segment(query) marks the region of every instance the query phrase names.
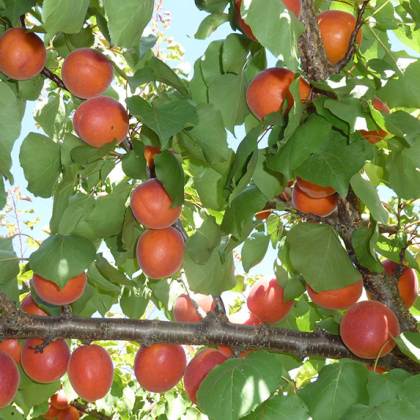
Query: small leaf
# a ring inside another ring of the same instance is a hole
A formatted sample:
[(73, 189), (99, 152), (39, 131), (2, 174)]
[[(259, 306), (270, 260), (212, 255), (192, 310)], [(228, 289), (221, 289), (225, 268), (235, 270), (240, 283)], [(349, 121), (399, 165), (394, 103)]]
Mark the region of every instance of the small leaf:
[(220, 25), (224, 23), (229, 21), (229, 15), (222, 13), (209, 14), (201, 23), (197, 31), (194, 36), (197, 39), (201, 39), (203, 40), (210, 36)]
[(151, 295), (151, 291), (146, 287), (135, 287), (125, 287), (120, 301), (121, 307), (125, 315), (132, 319), (140, 319), (143, 315), (147, 308)]
[(270, 237), (262, 233), (258, 232), (254, 233), (250, 237), (246, 239), (242, 248), (241, 254), (243, 267), (245, 272), (249, 272), (251, 268), (261, 262), (265, 255), (267, 251), (270, 241)]
[(368, 228), (367, 226), (362, 226), (355, 231), (352, 236), (352, 245), (356, 253), (359, 263), (363, 266), (373, 271), (382, 273), (383, 269), (382, 265), (377, 258), (375, 248), (376, 244), (379, 234), (377, 226)]

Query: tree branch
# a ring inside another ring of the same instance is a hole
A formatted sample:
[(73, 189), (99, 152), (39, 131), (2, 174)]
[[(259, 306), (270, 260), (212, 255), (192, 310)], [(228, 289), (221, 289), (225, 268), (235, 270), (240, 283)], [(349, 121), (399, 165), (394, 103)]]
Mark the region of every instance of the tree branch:
[(93, 409), (89, 408), (89, 406), (85, 404), (79, 402), (75, 400), (71, 402), (72, 407), (73, 406), (80, 411), (87, 414), (91, 417), (101, 420), (112, 420), (112, 417), (99, 412)]

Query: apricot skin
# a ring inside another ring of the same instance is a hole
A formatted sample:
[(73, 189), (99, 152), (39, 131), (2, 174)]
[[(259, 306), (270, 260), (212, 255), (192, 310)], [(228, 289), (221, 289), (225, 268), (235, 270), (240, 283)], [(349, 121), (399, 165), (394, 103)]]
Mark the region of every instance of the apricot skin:
[[(386, 131), (379, 127), (379, 131), (373, 130), (362, 130), (360, 131), (364, 139), (368, 141), (372, 144), (375, 144), (382, 140), (382, 139), (386, 137), (387, 133)], [(372, 105), (375, 109), (379, 111), (383, 111), (388, 114), (390, 114), (390, 110), (386, 104), (378, 98), (374, 98), (372, 101)]]
[(392, 337), (398, 337), (400, 330), (398, 320), (394, 312), (382, 303), (374, 301), (362, 301), (351, 306), (343, 316), (340, 327), (340, 334), (344, 343), (349, 349), (353, 353), (357, 356), (367, 359), (374, 359), (378, 357), (379, 352), (381, 357), (389, 353), (396, 344)]
[(314, 303), (321, 307), (332, 310), (338, 310), (347, 308), (357, 302), (361, 295), (363, 290), (363, 283), (362, 279), (357, 282), (353, 284), (339, 289), (331, 290), (327, 290), (319, 292), (314, 291), (309, 284), (305, 285), (309, 296)]
[(69, 406), (64, 410), (60, 411), (60, 412), (58, 415), (58, 420), (78, 420), (80, 417), (79, 411), (73, 406)]
[(131, 208), (136, 219), (147, 228), (154, 229), (162, 229), (171, 226), (179, 217), (182, 211), (182, 206), (171, 207), (173, 203), (169, 195), (160, 181), (155, 178), (153, 178), (137, 186), (134, 190), (131, 196)]
[(88, 346), (80, 346), (73, 352), (69, 360), (68, 367), (68, 375), (70, 383), (77, 394), (83, 399), (89, 402), (93, 402), (104, 397), (110, 390), (113, 382), (114, 370), (113, 364), (111, 358), (106, 350), (102, 347), (95, 344)]
[(63, 410), (67, 408), (69, 404), (68, 405), (68, 400), (63, 390), (61, 388), (58, 392), (51, 397), (51, 404), (55, 407), (60, 410)]
[(39, 307), (34, 301), (31, 295), (27, 295), (22, 301), (21, 303), (21, 307), (24, 312), (30, 315), (41, 316), (49, 316), (49, 314)]
[(0, 350), (11, 356), (14, 361), (17, 365), (21, 363), (21, 357), (22, 347), (19, 343), (19, 340), (14, 338), (9, 338), (11, 339), (6, 339), (0, 343)]
[(18, 80), (26, 80), (32, 78), (40, 73), (45, 66), (47, 55), (46, 48), (42, 40), (35, 33), (26, 33), (24, 28), (17, 27), (7, 30), (0, 38), (0, 71), (11, 78)]
[[(198, 322), (202, 320), (195, 308), (191, 301), (190, 297), (186, 294), (181, 294), (176, 300), (173, 308), (173, 312), (175, 321), (180, 322)], [(197, 294), (193, 296), (193, 298), (204, 312), (208, 313), (214, 310), (215, 304), (212, 297), (208, 295)]]
[(88, 48), (80, 48), (70, 53), (63, 62), (61, 73), (62, 79), (68, 90), (77, 97), (85, 99), (98, 96), (105, 92), (112, 81), (114, 74), (112, 65), (106, 56), (100, 52), (96, 50)]
[(57, 418), (61, 410), (58, 409), (51, 404), (51, 402), (50, 401), (48, 411), (44, 414), (42, 416), (44, 419), (49, 420), (53, 420)]
[(0, 408), (3, 408), (10, 404), (15, 396), (18, 390), (19, 385), (20, 377), (19, 371), (16, 365), (11, 356), (1, 350), (0, 352)]
[(184, 378), (184, 382), (185, 390), (188, 396), (193, 403), (197, 404), (197, 392), (202, 382), (210, 371), (216, 366), (222, 363), (228, 359), (223, 353), (213, 348), (209, 348), (201, 351), (189, 362), (185, 371)]
[(63, 289), (60, 289), (57, 284), (40, 276), (40, 275), (34, 273), (32, 280), (33, 286), (38, 296), (44, 301), (54, 305), (65, 305), (73, 302), (80, 298), (84, 291), (87, 280), (86, 273), (84, 272), (79, 275), (72, 278), (68, 281)]
[(36, 338), (26, 339), (23, 345), (21, 361), (22, 367), (28, 376), (35, 381), (42, 383), (51, 383), (61, 378), (67, 372), (67, 365), (70, 355), (70, 350), (66, 340), (58, 340), (49, 344), (44, 348), (42, 353), (36, 353), (32, 346), (36, 346), (44, 342), (44, 340)]
[(300, 189), (299, 185), (296, 182), (293, 190), (292, 197), (293, 203), (296, 209), (302, 213), (307, 214), (313, 214), (321, 217), (325, 217), (332, 213), (336, 209), (337, 205), (337, 197), (335, 194), (320, 198), (312, 197), (310, 196)]
[(73, 125), (76, 132), (79, 137), (88, 144), (94, 147), (102, 147), (105, 143), (110, 143), (116, 138), (118, 144), (126, 137), (129, 127), (129, 120), (127, 112), (121, 104), (115, 99), (108, 97), (101, 96), (89, 99), (81, 104), (77, 109), (73, 118)]
[(148, 168), (152, 168), (154, 165), (154, 158), (156, 154), (158, 154), (162, 153), (159, 147), (155, 146), (146, 145), (145, 148), (144, 156), (146, 160), (147, 166)]
[(182, 264), (184, 253), (184, 242), (180, 233), (172, 227), (156, 230), (148, 230), (143, 233), (138, 240), (136, 252), (137, 257), (140, 267), (149, 278), (156, 279), (165, 278), (170, 276), (178, 271)]
[(143, 345), (137, 352), (134, 363), (134, 373), (140, 385), (149, 392), (164, 393), (175, 387), (183, 377), (186, 366), (186, 357), (184, 349), (181, 345), (155, 344), (147, 347)]
[(299, 186), (299, 188), (307, 194), (312, 197), (320, 198), (328, 196), (336, 193), (335, 189), (332, 189), (334, 188), (328, 186), (324, 187), (302, 179), (303, 178), (297, 177), (296, 176), (296, 181)]
[(247, 301), (248, 309), (261, 320), (271, 324), (275, 324), (285, 318), (291, 310), (293, 306), (293, 301), (284, 301), (284, 295), (282, 287), (278, 283), (276, 279), (272, 279), (262, 278), (255, 283), (250, 289)]

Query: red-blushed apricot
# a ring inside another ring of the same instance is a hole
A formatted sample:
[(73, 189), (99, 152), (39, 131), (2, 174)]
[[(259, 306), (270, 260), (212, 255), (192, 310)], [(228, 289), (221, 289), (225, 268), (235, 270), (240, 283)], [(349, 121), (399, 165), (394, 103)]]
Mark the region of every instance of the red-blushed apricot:
[(400, 330), (398, 320), (394, 312), (382, 303), (375, 301), (362, 301), (351, 306), (343, 316), (340, 326), (340, 334), (343, 341), (350, 351), (361, 358), (372, 359), (386, 355), (393, 349), (396, 344), (392, 337), (396, 337), (400, 334)]
[(375, 366), (377, 367), (367, 364), (365, 364), (366, 368), (371, 371), (374, 371), (380, 374), (387, 372), (388, 371), (384, 368), (380, 366)]
[(321, 186), (302, 179), (303, 178), (297, 177), (296, 176), (296, 181), (299, 186), (300, 189), (310, 196), (320, 198), (328, 196), (336, 193), (335, 189), (331, 187), (327, 186)]
[(24, 312), (30, 315), (41, 316), (49, 316), (49, 314), (39, 307), (34, 301), (31, 295), (27, 295), (22, 301), (21, 303), (21, 307)]
[(156, 154), (160, 154), (162, 153), (159, 147), (155, 146), (146, 145), (145, 147), (144, 156), (146, 160), (147, 166), (148, 168), (152, 168), (154, 165), (154, 158)]
[(182, 236), (179, 231), (169, 226), (168, 228), (155, 230), (150, 229), (145, 231), (140, 237), (137, 244), (136, 253), (138, 262), (140, 267), (149, 278), (156, 279), (165, 278), (170, 276), (177, 272), (181, 267), (184, 255), (184, 242)]
[(51, 397), (51, 404), (55, 407), (60, 410), (63, 410), (67, 408), (69, 404), (68, 405), (68, 400), (66, 395), (65, 394), (63, 389), (60, 389), (58, 392)]
[(65, 59), (63, 63), (61, 73), (62, 79), (68, 90), (74, 95), (84, 99), (95, 97), (104, 93), (111, 83), (114, 75), (112, 64), (106, 56), (99, 51), (89, 48), (80, 48), (70, 53)]
[[(190, 298), (187, 294), (181, 294), (176, 300), (174, 305), (173, 310), (174, 319), (178, 322), (197, 322), (202, 321)], [(202, 310), (207, 313), (213, 311), (215, 307), (214, 299), (209, 295), (196, 294), (192, 297)]]
[(22, 347), (19, 343), (19, 340), (14, 338), (8, 338), (10, 339), (6, 339), (0, 343), (0, 350), (6, 353), (10, 356), (11, 356), (14, 361), (17, 365), (21, 363), (21, 357)]
[[(349, 13), (343, 11), (333, 10), (328, 10), (317, 15), (317, 17), (322, 39), (327, 56), (329, 60), (332, 64), (336, 64), (344, 59), (349, 48), (349, 44), (352, 33), (356, 26), (356, 18)], [(356, 39), (356, 43), (360, 46), (362, 41), (362, 28), (358, 32)]]
[(68, 375), (70, 383), (77, 394), (83, 399), (89, 402), (93, 402), (104, 397), (110, 390), (113, 382), (114, 370), (113, 364), (110, 356), (104, 348), (95, 344), (87, 346), (79, 346), (72, 354), (68, 363)]
[(23, 369), (28, 376), (35, 381), (42, 383), (51, 383), (61, 378), (67, 372), (67, 365), (70, 355), (70, 350), (66, 340), (57, 340), (47, 345), (42, 352), (36, 352), (36, 349), (32, 348), (41, 344), (45, 341), (37, 338), (31, 338), (24, 341), (22, 350), (21, 363)]
[[(403, 301), (407, 308), (413, 306), (418, 296), (419, 288), (418, 280), (416, 272), (413, 268), (406, 267), (398, 281), (398, 285), (399, 293)], [(385, 270), (389, 275), (393, 275), (393, 270), (398, 264), (388, 259), (381, 262)]]
[(19, 385), (20, 377), (19, 371), (16, 364), (10, 355), (0, 350), (0, 408), (5, 407), (11, 403), (16, 394), (18, 390)]
[(229, 358), (219, 351), (213, 348), (209, 348), (201, 351), (188, 363), (184, 376), (184, 382), (185, 390), (188, 396), (193, 403), (197, 404), (197, 392), (202, 382), (211, 370), (216, 366), (222, 363)]
[(263, 321), (272, 324), (279, 322), (287, 316), (293, 307), (293, 301), (284, 301), (284, 291), (275, 278), (273, 279), (263, 278), (256, 281), (251, 288), (247, 300), (247, 305), (249, 310), (255, 315)]
[(349, 307), (358, 301), (363, 291), (363, 281), (362, 279), (357, 282), (351, 285), (339, 289), (320, 291), (322, 292), (315, 292), (308, 283), (306, 286), (307, 292), (312, 301), (319, 306), (327, 309), (334, 310), (344, 309)]
[(42, 40), (36, 34), (32, 33), (26, 32), (24, 28), (19, 27), (7, 30), (0, 38), (0, 71), (11, 78), (18, 80), (26, 80), (32, 78), (40, 73), (45, 66), (47, 55), (46, 48)]
[(260, 220), (264, 220), (268, 218), (271, 214), (271, 210), (269, 210), (269, 207), (265, 206), (261, 211), (255, 214), (255, 217)]
[(88, 144), (94, 147), (101, 147), (107, 143), (111, 143), (115, 138), (119, 144), (126, 136), (129, 128), (129, 118), (127, 113), (123, 106), (116, 100), (110, 97), (99, 96), (89, 99), (81, 104), (77, 109), (73, 118), (73, 125), (76, 132), (79, 137)]
[(66, 410), (61, 410), (59, 414), (58, 415), (58, 420), (77, 420), (81, 417), (80, 416), (78, 409), (73, 406), (70, 406), (65, 409)]
[(136, 355), (134, 362), (134, 373), (140, 385), (149, 392), (162, 393), (166, 392), (175, 387), (183, 377), (186, 366), (186, 357), (184, 349), (181, 345), (160, 344), (156, 344), (149, 346), (141, 346)]
[(55, 305), (65, 305), (73, 302), (80, 298), (84, 291), (86, 285), (87, 279), (86, 273), (84, 272), (79, 275), (72, 278), (68, 281), (63, 289), (60, 289), (57, 284), (40, 276), (40, 275), (34, 273), (32, 280), (33, 287), (40, 298), (46, 302)]
[(322, 217), (328, 216), (330, 214), (337, 208), (337, 195), (335, 194), (324, 197), (319, 198), (310, 196), (300, 189), (299, 185), (296, 182), (293, 189), (292, 196), (293, 204), (296, 209), (302, 213), (307, 214), (313, 214)]
[(51, 404), (51, 402), (49, 402), (49, 408), (47, 412), (43, 415), (41, 416), (47, 420), (53, 420), (57, 418), (61, 410), (58, 409)]
[[(254, 115), (261, 121), (270, 113), (283, 110), (283, 102), (287, 99), (288, 102), (286, 112), (292, 108), (294, 100), (289, 90), (290, 86), (294, 80), (295, 73), (290, 70), (285, 68), (273, 67), (275, 68), (269, 68), (261, 72), (252, 79), (247, 89), (246, 96), (246, 101), (249, 108)], [(299, 78), (299, 91), (302, 102), (309, 100), (311, 93), (311, 87), (303, 78)]]
[(173, 202), (163, 185), (160, 181), (155, 178), (153, 178), (137, 186), (133, 191), (131, 197), (131, 208), (134, 215), (137, 220), (146, 227), (152, 229), (161, 229), (169, 227), (178, 219), (182, 211), (182, 206), (171, 207)]
[[(364, 139), (365, 139), (371, 143), (371, 144), (375, 144), (382, 140), (382, 139), (386, 137), (387, 133), (386, 131), (379, 127), (379, 131), (373, 130), (362, 130), (360, 131)], [(390, 114), (390, 110), (386, 104), (378, 98), (374, 98), (372, 101), (372, 105), (376, 110), (386, 112), (384, 113)]]

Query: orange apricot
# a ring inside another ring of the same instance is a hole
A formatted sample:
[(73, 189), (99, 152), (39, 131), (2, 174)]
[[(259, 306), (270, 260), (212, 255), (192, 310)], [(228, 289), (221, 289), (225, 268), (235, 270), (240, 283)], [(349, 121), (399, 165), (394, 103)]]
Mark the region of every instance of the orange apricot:
[(24, 28), (18, 27), (7, 30), (0, 38), (0, 71), (11, 78), (18, 80), (26, 80), (32, 78), (40, 73), (45, 66), (47, 55), (46, 48), (42, 40), (36, 34), (27, 32)]
[(305, 180), (299, 177), (296, 177), (296, 181), (299, 186), (300, 189), (310, 196), (320, 198), (328, 196), (336, 193), (335, 189), (331, 187), (327, 186), (321, 186)]
[(255, 214), (255, 217), (260, 220), (264, 220), (268, 218), (271, 214), (271, 209), (270, 211), (269, 207), (265, 206), (261, 211)]
[[(362, 130), (360, 131), (364, 139), (365, 139), (371, 143), (371, 144), (375, 144), (382, 140), (382, 139), (386, 137), (387, 133), (386, 131), (379, 127), (379, 131), (375, 130)], [(390, 110), (386, 104), (378, 98), (374, 98), (372, 101), (372, 105), (376, 110), (385, 112), (386, 114), (390, 114)]]
[(20, 377), (19, 371), (16, 364), (10, 355), (0, 350), (0, 408), (3, 408), (10, 404), (15, 396), (18, 390), (19, 385)]
[(68, 400), (66, 395), (65, 394), (63, 389), (60, 389), (58, 392), (51, 397), (51, 404), (55, 407), (60, 410), (63, 410), (67, 408), (69, 404), (68, 405)]
[[(174, 319), (178, 322), (198, 322), (202, 320), (198, 313), (190, 299), (189, 295), (185, 294), (181, 294), (176, 300), (174, 305), (173, 310)], [(209, 295), (195, 294), (193, 298), (203, 311), (207, 313), (213, 311), (215, 307), (214, 299)]]
[(77, 420), (80, 418), (80, 414), (78, 410), (78, 409), (73, 406), (70, 406), (65, 409), (66, 410), (61, 410), (58, 415), (58, 420)]
[(337, 205), (337, 195), (335, 194), (320, 198), (312, 197), (300, 189), (299, 185), (296, 183), (293, 189), (292, 195), (293, 203), (296, 209), (302, 213), (307, 214), (313, 214), (322, 217), (328, 216), (330, 214), (336, 209)]
[(70, 53), (65, 59), (63, 63), (61, 73), (62, 79), (68, 90), (76, 96), (85, 99), (101, 95), (109, 86), (112, 81), (114, 74), (112, 64), (105, 55), (98, 51), (90, 48), (80, 48)]
[(53, 420), (57, 418), (61, 410), (58, 409), (51, 404), (51, 402), (49, 402), (49, 407), (48, 411), (44, 414), (42, 416), (44, 419), (49, 420)]
[(86, 285), (87, 279), (86, 273), (84, 272), (79, 275), (72, 278), (67, 282), (63, 289), (60, 289), (57, 284), (40, 276), (40, 275), (34, 273), (32, 280), (33, 286), (38, 296), (44, 301), (54, 305), (65, 305), (73, 302), (80, 298), (84, 291)]
[(110, 390), (113, 382), (114, 370), (113, 364), (110, 356), (104, 348), (95, 344), (87, 346), (79, 346), (72, 354), (68, 363), (68, 375), (70, 383), (77, 394), (83, 399), (89, 402), (93, 402), (104, 397)]
[(19, 340), (14, 338), (8, 338), (10, 339), (6, 339), (0, 343), (0, 350), (10, 355), (16, 364), (21, 364), (21, 357), (22, 347), (19, 343)]
[(34, 301), (31, 295), (27, 295), (22, 301), (21, 303), (21, 307), (24, 312), (30, 315), (41, 316), (49, 316), (49, 314), (39, 307)]
[(144, 154), (148, 168), (152, 168), (154, 165), (154, 157), (157, 153), (158, 154), (162, 153), (159, 147), (146, 145), (145, 148)]
[(182, 236), (179, 231), (169, 226), (168, 228), (156, 230), (146, 230), (139, 238), (136, 251), (137, 259), (140, 267), (149, 278), (156, 279), (165, 278), (171, 276), (179, 270), (182, 264), (184, 253), (184, 242)]
[(105, 144), (117, 139), (118, 144), (126, 137), (129, 127), (129, 118), (127, 113), (123, 106), (116, 100), (110, 97), (101, 96), (89, 99), (82, 103), (77, 109), (73, 118), (73, 125), (76, 132), (79, 137), (88, 144), (94, 147), (101, 147)]

